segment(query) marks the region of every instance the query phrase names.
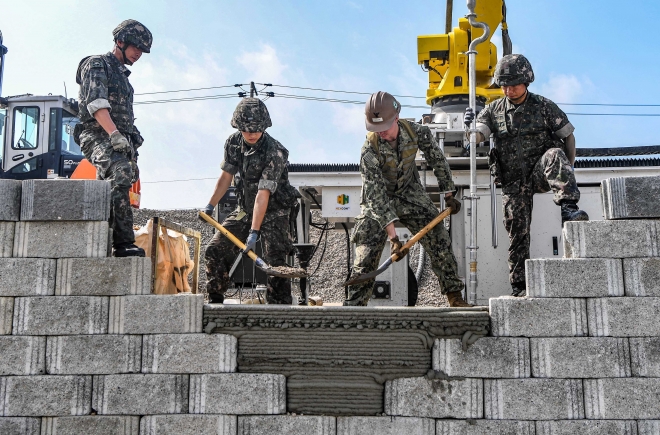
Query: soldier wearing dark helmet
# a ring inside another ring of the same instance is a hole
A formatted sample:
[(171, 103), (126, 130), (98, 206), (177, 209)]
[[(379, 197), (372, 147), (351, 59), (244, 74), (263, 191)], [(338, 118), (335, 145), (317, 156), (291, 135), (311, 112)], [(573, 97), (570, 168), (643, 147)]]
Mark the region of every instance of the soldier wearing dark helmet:
[(152, 34), (144, 25), (134, 20), (125, 20), (114, 29), (113, 34), (115, 44), (113, 50), (103, 55), (85, 57), (79, 64), (76, 80), (80, 86), (79, 97), (79, 116), (81, 123), (75, 128), (74, 137), (79, 144), (85, 156), (97, 169), (97, 178), (111, 182), (111, 206), (110, 225), (113, 230), (113, 252), (116, 257), (145, 256), (144, 251), (134, 245), (133, 218), (129, 196), (131, 185), (140, 177), (137, 165), (138, 148), (144, 141), (134, 123), (133, 106), (133, 89), (128, 80), (130, 72), (124, 65), (131, 65), (139, 59), (143, 53), (149, 53), (152, 43)]
[[(220, 166), (222, 171), (208, 205), (203, 211), (210, 215), (227, 190), (233, 179), (240, 180), (236, 185), (238, 194), (238, 206), (221, 224), (240, 239), (245, 240), (246, 250), (254, 250), (259, 241), (263, 250), (263, 258), (270, 266), (284, 266), (293, 248), (289, 225), (291, 209), (297, 207), (300, 194), (288, 183), (288, 150), (264, 131), (272, 125), (266, 105), (259, 98), (244, 98), (236, 108), (230, 124), (238, 130), (227, 139), (224, 148), (224, 159)], [(205, 250), (207, 280), (207, 290), (211, 303), (223, 303), (224, 295), (230, 284), (228, 274), (239, 249), (218, 231)], [(290, 281), (286, 278), (268, 277), (266, 300), (270, 304), (292, 304)]]
[[(525, 260), (529, 259), (530, 231), (534, 193), (554, 192), (554, 202), (561, 207), (562, 226), (565, 221), (588, 220), (588, 214), (577, 207), (580, 196), (574, 173), (575, 145), (574, 128), (563, 111), (547, 98), (528, 92), (528, 85), (534, 81), (534, 74), (530, 62), (523, 56), (518, 54), (506, 55), (498, 62), (494, 76), (496, 84), (502, 88), (506, 96), (491, 103), (477, 115), (477, 142), (481, 142), (493, 135), (496, 141), (496, 146), (489, 155), (489, 164), (491, 172), (502, 188), (504, 222), (510, 241), (508, 260), (513, 296), (522, 296), (526, 295), (525, 270)], [(466, 112), (466, 124), (475, 118), (469, 108)]]

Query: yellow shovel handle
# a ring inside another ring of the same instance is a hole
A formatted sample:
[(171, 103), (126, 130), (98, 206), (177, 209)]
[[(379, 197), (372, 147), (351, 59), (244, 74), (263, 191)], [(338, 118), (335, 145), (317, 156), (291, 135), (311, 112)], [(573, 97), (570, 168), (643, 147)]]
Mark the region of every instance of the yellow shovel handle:
[[(242, 250), (247, 246), (237, 238), (228, 230), (220, 224), (214, 219), (203, 211), (199, 211), (199, 216), (218, 230), (238, 247)], [(257, 262), (258, 256), (251, 250), (246, 253), (253, 261)]]

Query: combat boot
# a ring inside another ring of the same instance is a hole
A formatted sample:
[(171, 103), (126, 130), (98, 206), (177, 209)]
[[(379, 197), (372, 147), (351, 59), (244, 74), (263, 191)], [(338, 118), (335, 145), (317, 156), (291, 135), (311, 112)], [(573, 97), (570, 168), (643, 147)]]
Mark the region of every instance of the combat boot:
[(145, 257), (145, 251), (142, 249), (131, 243), (122, 244), (114, 247), (113, 252), (114, 257)]
[(467, 303), (463, 298), (462, 293), (461, 291), (457, 291), (455, 292), (451, 292), (446, 294), (449, 304), (450, 307), (473, 307), (474, 305)]
[(526, 286), (525, 282), (520, 282), (522, 283), (513, 283), (511, 284), (512, 288), (512, 293), (511, 295), (515, 297), (525, 297), (526, 295)]
[(208, 294), (209, 298), (209, 303), (212, 304), (223, 304), (224, 302), (224, 295), (221, 293), (210, 293)]
[(575, 201), (568, 200), (564, 200), (561, 204), (562, 227), (565, 222), (570, 221), (588, 221), (590, 216), (584, 211), (579, 209)]

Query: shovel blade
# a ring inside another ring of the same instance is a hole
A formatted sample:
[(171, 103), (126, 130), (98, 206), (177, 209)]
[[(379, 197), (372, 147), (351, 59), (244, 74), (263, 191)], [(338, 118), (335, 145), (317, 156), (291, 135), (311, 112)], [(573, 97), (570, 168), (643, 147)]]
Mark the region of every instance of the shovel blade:
[(344, 286), (348, 286), (357, 284), (375, 278), (387, 269), (392, 263), (392, 259), (390, 258), (384, 262), (379, 268), (374, 271), (365, 274), (361, 274), (355, 275), (349, 278), (344, 284)]

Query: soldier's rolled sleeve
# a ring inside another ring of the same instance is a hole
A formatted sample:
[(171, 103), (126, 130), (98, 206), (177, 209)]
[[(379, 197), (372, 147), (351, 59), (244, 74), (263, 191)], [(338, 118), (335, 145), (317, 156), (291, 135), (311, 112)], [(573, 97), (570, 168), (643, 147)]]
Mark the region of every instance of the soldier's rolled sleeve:
[(481, 123), (477, 123), (476, 126), (477, 131), (483, 135), (486, 140), (489, 138), (492, 132), (490, 128), (485, 124)]
[(561, 139), (564, 139), (574, 132), (575, 128), (570, 122), (566, 114), (552, 101), (545, 98), (543, 100), (543, 106), (542, 110), (544, 115), (546, 124), (555, 135)]
[(485, 139), (488, 139), (493, 131), (495, 130), (494, 120), (492, 114), (492, 110), (491, 105), (487, 105), (484, 109), (480, 111), (476, 118), (476, 128), (479, 132), (483, 134)]
[(363, 148), (360, 163), (360, 170), (363, 184), (362, 199), (361, 203), (366, 214), (374, 218), (382, 228), (393, 222), (399, 220), (390, 203), (385, 182), (383, 178), (381, 169), (377, 158), (371, 150), (371, 146), (367, 142)]
[(83, 75), (81, 90), (81, 100), (89, 109), (89, 104), (101, 100), (108, 101), (108, 78), (102, 60), (96, 59), (92, 59)]
[(239, 170), (240, 155), (241, 151), (240, 146), (237, 145), (231, 142), (231, 137), (225, 142), (224, 151), (224, 158), (221, 164), (221, 169), (226, 172), (234, 176)]
[(238, 171), (238, 167), (229, 163), (225, 160), (223, 160), (220, 166), (222, 170), (232, 175), (235, 175)]
[(92, 115), (93, 116), (98, 110), (102, 109), (106, 109), (111, 110), (111, 106), (108, 100), (104, 98), (99, 98), (87, 104), (87, 108), (91, 116)]
[(438, 183), (439, 189), (442, 192), (456, 191), (449, 165), (443, 153), (428, 127), (423, 126), (418, 132), (418, 145), (423, 153), (428, 164), (432, 167)]
[(270, 163), (264, 168), (260, 181), (259, 179), (258, 188), (259, 190), (268, 189), (271, 193), (275, 193), (278, 183), (286, 167), (286, 163), (289, 157), (279, 149), (272, 153)]
[(560, 128), (559, 130), (555, 131), (555, 134), (561, 139), (563, 139), (571, 135), (575, 130), (574, 126), (569, 122), (569, 123)]

